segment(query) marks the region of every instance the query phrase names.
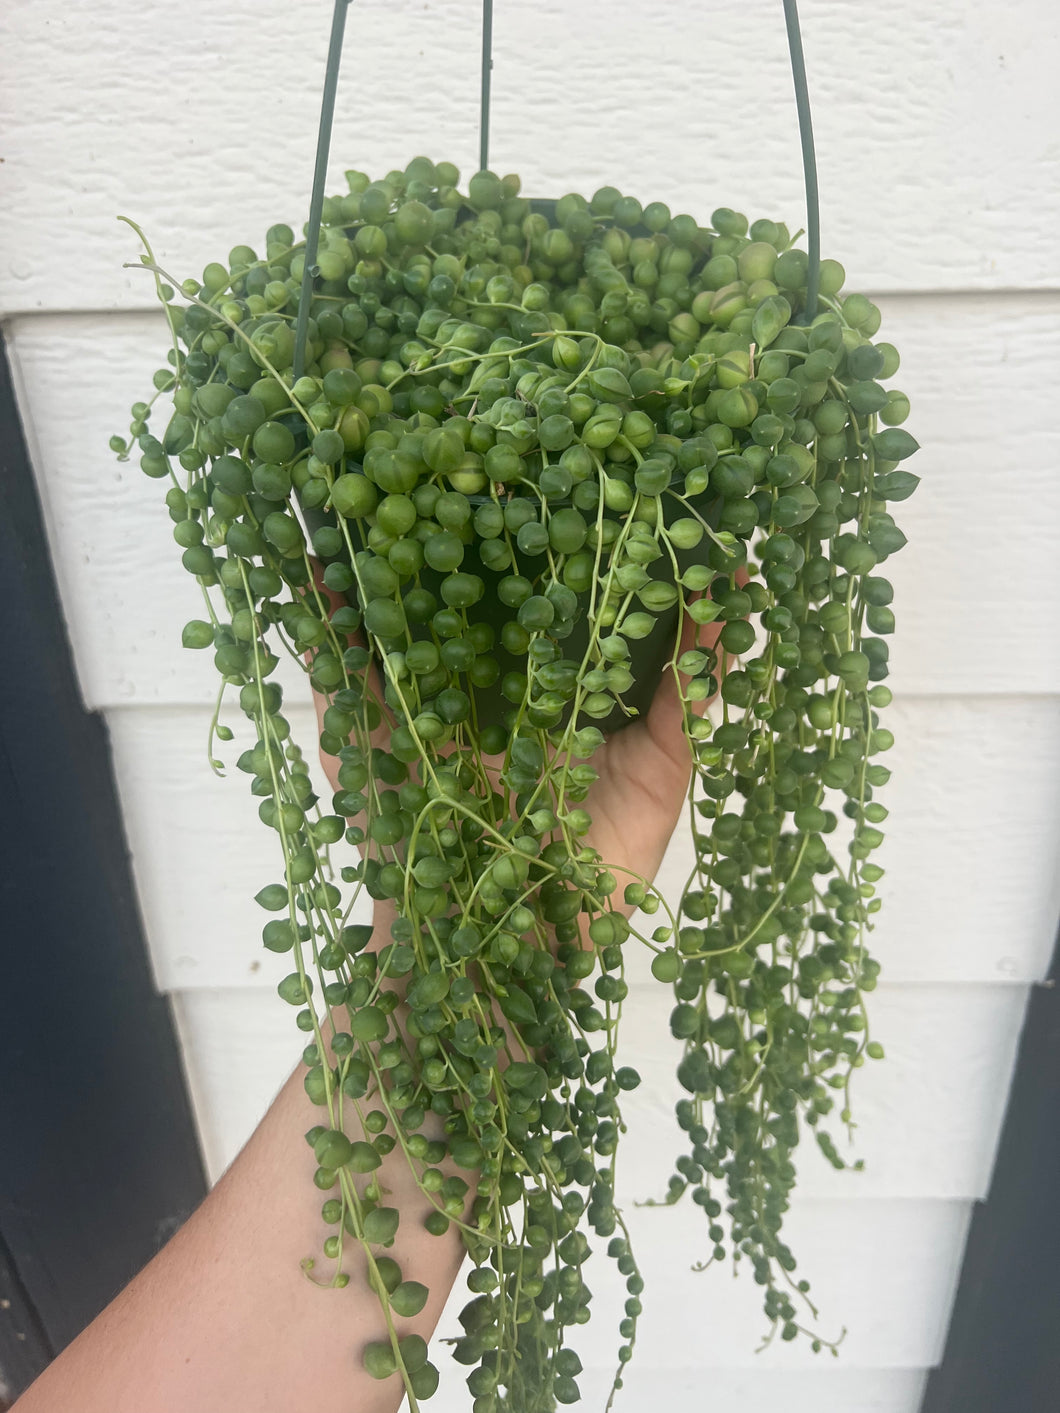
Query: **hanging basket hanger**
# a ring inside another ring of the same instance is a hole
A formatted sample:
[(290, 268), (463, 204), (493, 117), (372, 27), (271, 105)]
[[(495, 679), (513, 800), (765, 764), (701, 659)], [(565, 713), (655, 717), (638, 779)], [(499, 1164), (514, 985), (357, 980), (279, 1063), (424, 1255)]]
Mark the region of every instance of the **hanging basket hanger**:
[[(296, 381), (304, 371), (306, 342), (313, 281), (317, 273), (316, 264), (335, 103), (346, 16), (351, 0), (335, 0), (323, 90), (302, 281), (297, 317), (293, 376)], [(809, 324), (816, 317), (819, 279), (820, 253), (819, 197), (813, 135), (804, 57), (796, 0), (782, 0), (800, 130), (807, 215), (808, 262), (806, 299), (801, 321)], [(493, 12), (493, 0), (483, 0), (479, 134), (479, 170), (488, 170), (489, 150)]]

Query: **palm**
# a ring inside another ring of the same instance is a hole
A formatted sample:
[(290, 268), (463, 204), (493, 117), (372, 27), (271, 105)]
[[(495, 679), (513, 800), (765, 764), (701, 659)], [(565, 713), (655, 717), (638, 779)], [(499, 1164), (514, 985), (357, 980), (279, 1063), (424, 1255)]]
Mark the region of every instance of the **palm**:
[[(591, 762), (598, 773), (584, 804), (593, 822), (584, 842), (596, 850), (604, 864), (620, 876), (624, 874), (650, 881), (655, 876), (685, 800), (692, 763), (684, 728), (684, 708), (674, 673), (667, 668), (646, 716), (609, 737), (594, 754)], [(679, 646), (680, 652), (694, 645), (715, 648), (721, 625), (709, 624), (698, 627), (688, 620)], [(373, 735), (373, 744), (386, 749), (393, 723), (385, 719)], [(326, 755), (321, 758), (332, 787), (337, 789), (337, 760)], [(484, 758), (488, 773), (496, 779), (503, 772), (504, 758)], [(373, 669), (377, 696), (382, 696), (378, 669)], [(319, 717), (327, 702), (314, 693)], [(705, 711), (706, 702), (692, 704), (697, 714)]]

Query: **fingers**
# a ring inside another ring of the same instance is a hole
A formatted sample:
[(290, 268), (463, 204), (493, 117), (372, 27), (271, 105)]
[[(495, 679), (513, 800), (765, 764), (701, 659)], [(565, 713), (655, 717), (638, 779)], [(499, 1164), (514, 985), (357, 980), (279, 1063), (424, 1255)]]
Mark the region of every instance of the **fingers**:
[[(328, 602), (328, 617), (341, 606), (341, 596), (328, 588), (323, 577), (323, 567), (315, 557), (309, 557), (314, 582), (317, 592)], [(312, 696), (317, 719), (318, 738), (323, 729), (323, 716), (329, 700), (313, 687)], [(337, 783), (335, 779), (336, 763), (333, 758), (321, 752), (321, 762), (333, 789), (337, 789)], [(303, 659), (308, 667), (311, 666), (312, 656), (307, 651)]]
[[(684, 745), (683, 727), (685, 714), (685, 703), (679, 678), (688, 681), (693, 674), (685, 673), (667, 664), (647, 715), (646, 724), (653, 738), (661, 744), (669, 742), (676, 748)], [(710, 652), (717, 650), (722, 625), (717, 622), (698, 624), (686, 615), (682, 623), (672, 662), (677, 662), (685, 652), (698, 648)], [(695, 716), (703, 716), (713, 697), (692, 701), (687, 704)], [(724, 651), (720, 655), (718, 677), (723, 674)]]
[[(366, 674), (366, 685), (380, 707), (382, 718), (380, 724), (369, 734), (372, 746), (387, 747), (394, 726), (393, 717), (384, 704), (383, 678), (378, 663), (373, 657)], [(347, 601), (344, 595), (330, 589), (324, 581), (323, 568), (319, 561), (310, 557), (315, 589), (326, 602), (329, 617), (338, 609), (345, 606)], [(338, 791), (339, 760), (322, 749), (319, 753), (324, 772), (333, 790)], [(312, 695), (317, 721), (318, 738), (324, 730), (324, 714), (330, 703), (330, 697), (313, 688)], [(370, 646), (361, 632), (344, 636), (347, 646)], [(305, 654), (307, 666), (311, 661), (310, 654)]]
[[(644, 722), (653, 740), (668, 753), (679, 755), (683, 762), (689, 758), (683, 730), (686, 707), (697, 717), (703, 717), (718, 694), (685, 703), (679, 679), (689, 680), (693, 675), (674, 670), (668, 663)], [(732, 658), (718, 645), (724, 624), (718, 621), (699, 624), (685, 614), (672, 660), (675, 664), (685, 652), (696, 649), (718, 654), (713, 672), (719, 683), (724, 677)], [(741, 588), (748, 582), (749, 576), (744, 566), (735, 571), (736, 584)], [(692, 602), (704, 595), (693, 595)]]

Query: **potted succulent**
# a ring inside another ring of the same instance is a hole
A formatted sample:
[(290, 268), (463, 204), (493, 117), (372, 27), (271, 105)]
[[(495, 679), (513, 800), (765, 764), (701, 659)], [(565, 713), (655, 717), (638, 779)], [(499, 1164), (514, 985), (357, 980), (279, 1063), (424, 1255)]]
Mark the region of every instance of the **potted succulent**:
[[(313, 1131), (329, 1284), (345, 1283), (344, 1251), (363, 1250), (381, 1306), (380, 1338), (364, 1354), (370, 1373), (402, 1379), (414, 1408), (438, 1383), (423, 1342), (394, 1331), (427, 1297), (386, 1254), (399, 1220), (372, 1172), (398, 1144), (432, 1205), (429, 1230), (460, 1224), (472, 1263), (456, 1358), (468, 1367), (475, 1413), (530, 1413), (577, 1400), (579, 1361), (566, 1332), (588, 1318), (587, 1229), (600, 1238), (628, 1285), (618, 1376), (632, 1352), (642, 1284), (613, 1188), (623, 1094), (640, 1080), (616, 1055), (629, 949), (650, 948), (655, 979), (673, 988), (680, 1126), (688, 1140), (666, 1200), (691, 1189), (715, 1252), (750, 1264), (774, 1329), (794, 1338), (808, 1289), (781, 1234), (802, 1124), (841, 1167), (821, 1121), (846, 1112), (850, 1074), (881, 1049), (868, 1039), (863, 999), (878, 971), (865, 946), (881, 871), (870, 859), (883, 817), (887, 640), (895, 624), (881, 564), (905, 542), (890, 509), (914, 490), (905, 396), (882, 386), (899, 368), (869, 300), (843, 291), (843, 268), (807, 257), (783, 224), (717, 209), (707, 223), (607, 188), (550, 202), (524, 199), (517, 179), (479, 170), (463, 188), (453, 165), (420, 157), (377, 181), (355, 170), (302, 240), (285, 224), (182, 283), (154, 267), (174, 340), (155, 385), (175, 409), (155, 436), (148, 402), (135, 405), (131, 430), (145, 473), (163, 480), (176, 542), (209, 607), (183, 630), (187, 647), (208, 649), (251, 724), (239, 762), (279, 843), (283, 872), (261, 890), (264, 946), (292, 959), (280, 992), (307, 1038), (305, 1087), (322, 1115)], [(680, 899), (669, 899), (589, 846), (586, 801), (604, 742), (645, 713), (661, 675), (671, 678), (691, 756), (695, 868)], [(321, 702), (321, 740), (335, 796), (317, 800), (273, 675), (285, 650), (304, 666)], [(360, 890), (390, 905), (390, 935), (380, 949), (348, 916)], [(367, 1142), (345, 1136), (343, 1112), (374, 1113)]]

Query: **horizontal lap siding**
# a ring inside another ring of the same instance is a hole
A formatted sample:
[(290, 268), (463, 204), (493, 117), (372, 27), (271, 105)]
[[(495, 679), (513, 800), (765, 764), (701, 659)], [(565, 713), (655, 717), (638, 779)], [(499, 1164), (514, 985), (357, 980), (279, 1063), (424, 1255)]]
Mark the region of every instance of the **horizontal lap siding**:
[[(1060, 379), (1060, 294), (882, 297), (882, 334), (901, 349), (904, 363), (894, 381), (913, 399), (909, 428), (924, 445), (912, 462), (923, 485), (894, 511), (910, 542), (883, 570), (896, 584), (893, 687), (903, 694), (981, 695), (1060, 692), (1060, 656), (1053, 647), (1060, 614), (1060, 577), (1054, 569), (1053, 536), (1060, 519), (1060, 454), (1043, 410), (1040, 388)], [(165, 486), (142, 475), (136, 458), (120, 464), (106, 446), (112, 433), (127, 431), (129, 404), (151, 393), (151, 372), (165, 362), (166, 330), (161, 314), (24, 317), (11, 321), (10, 330), (24, 413), (36, 449), (54, 554), (85, 701), (91, 707), (212, 702), (217, 688), (209, 654), (179, 651), (180, 625), (202, 612), (200, 591), (181, 566), (164, 505)]]
[[(1044, 651), (1058, 589), (1039, 571), (1015, 621), (990, 572), (998, 518), (977, 510), (992, 480), (1032, 487), (1046, 510), (1021, 530), (1029, 573), (1047, 564), (1051, 455), (1032, 413), (1031, 375), (1057, 362), (1056, 299), (1047, 295), (883, 299), (889, 334), (904, 352), (900, 384), (914, 400), (923, 486), (899, 512), (911, 544), (893, 563), (900, 627), (895, 646), (892, 770), (881, 911), (871, 940), (887, 982), (872, 1000), (872, 1023), (889, 1056), (860, 1075), (855, 1097), (862, 1174), (836, 1174), (807, 1148), (791, 1220), (802, 1264), (852, 1333), (840, 1360), (802, 1371), (800, 1351), (776, 1354), (791, 1371), (790, 1397), (813, 1402), (822, 1380), (841, 1375), (844, 1406), (915, 1413), (923, 1369), (937, 1357), (971, 1200), (984, 1194), (1026, 994), (1022, 984), (1044, 975), (1056, 913), (1055, 868), (1060, 748), (1055, 656)], [(248, 728), (237, 709), (227, 715), (238, 739), (220, 749), (229, 778), (217, 779), (206, 764), (206, 739), (214, 681), (209, 655), (179, 650), (179, 625), (199, 612), (197, 588), (179, 567), (157, 485), (109, 457), (105, 440), (160, 361), (161, 331), (154, 315), (25, 317), (14, 322), (14, 349), (85, 696), (107, 718), (156, 977), (174, 995), (207, 1161), (215, 1177), (238, 1149), (297, 1057), (300, 1041), (273, 988), (287, 966), (258, 943), (262, 915), (251, 895), (277, 874), (275, 842), (257, 820), (245, 779), (233, 767)], [(708, 1330), (723, 1322), (701, 1361), (742, 1398), (767, 1400), (775, 1379), (758, 1361), (736, 1376), (760, 1337), (756, 1289), (745, 1279), (735, 1302), (725, 1273), (665, 1282), (659, 1269), (659, 1336), (641, 1341), (641, 1364), (679, 1394), (681, 1374), (665, 1372), (666, 1336), (689, 1303)], [(630, 1102), (629, 1198), (662, 1191), (673, 1146), (673, 1045), (665, 1036), (667, 1000), (635, 955), (625, 1044), (647, 1081)], [(683, 1250), (699, 1238), (694, 1208), (645, 1214), (649, 1250)], [(992, 391), (999, 382), (1007, 399), (1026, 402), (1025, 432), (1007, 439)], [(687, 870), (691, 848), (684, 828), (670, 849), (661, 880), (671, 893)], [(590, 1347), (602, 1370), (610, 1347), (605, 1322), (596, 1323)], [(292, 706), (295, 737), (311, 740), (312, 712)], [(958, 399), (949, 395), (943, 373), (956, 361), (965, 369)], [(855, 1245), (835, 1246), (837, 1228)]]
[[(848, 1329), (838, 1370), (850, 1378), (851, 1368), (917, 1370), (932, 1364), (939, 1354), (972, 1196), (982, 1193), (989, 1161), (983, 1132), (994, 1131), (1022, 1010), (1019, 992), (984, 986), (957, 996), (932, 996), (928, 988), (882, 990), (873, 1009), (881, 1035), (906, 1026), (906, 1037), (891, 1045), (891, 1062), (860, 1078), (856, 1099), (864, 1173), (833, 1174), (807, 1149), (800, 1159), (803, 1175), (786, 1231), (820, 1308), (820, 1328), (832, 1335)], [(640, 1042), (637, 1031), (661, 1020), (658, 1005), (634, 992), (622, 1059), (642, 1066), (644, 1086), (624, 1103), (628, 1127), (618, 1187), (647, 1284), (637, 1357), (649, 1369), (673, 1363), (722, 1370), (746, 1369), (750, 1379), (762, 1365), (806, 1372), (820, 1367), (808, 1348), (784, 1346), (756, 1358), (762, 1327), (759, 1290), (746, 1270), (734, 1286), (727, 1266), (696, 1274), (690, 1268), (708, 1249), (703, 1213), (687, 1200), (671, 1208), (642, 1208), (635, 1204), (663, 1192), (672, 1153), (672, 1072), (651, 1036)], [(201, 1111), (207, 1156), (215, 1175), (234, 1153), (289, 1071), (293, 1052), (290, 1022), (267, 997), (249, 992), (180, 994), (177, 1015), (189, 1054), (193, 1094)], [(592, 1368), (608, 1365), (619, 1313), (602, 1277), (591, 1324), (583, 1333), (583, 1360)], [(887, 1413), (913, 1412), (915, 1380), (883, 1380)], [(443, 1333), (452, 1334), (463, 1297), (459, 1287), (447, 1311)]]
[[(150, 306), (150, 277), (122, 265), (137, 258), (137, 239), (114, 219), (123, 213), (143, 225), (163, 266), (184, 276), (240, 241), (256, 245), (272, 222), (305, 220), (327, 34), (326, 5), (299, 10), (298, 43), (293, 43), (287, 6), (190, 0), (177, 10), (119, 0), (104, 7), (62, 5), (56, 0), (9, 0), (0, 19), (0, 50), (9, 69), (0, 88), (0, 123), (7, 132), (0, 221), (0, 311)], [(822, 180), (824, 253), (840, 257), (860, 285), (875, 289), (1058, 288), (1057, 267), (1046, 236), (1060, 225), (1060, 154), (1054, 136), (1055, 28), (1045, 2), (999, 7), (898, 0), (884, 10), (848, 0), (818, 0), (801, 6)], [(724, 0), (693, 7), (676, 0), (619, 0), (610, 4), (540, 0), (532, 7), (499, 4), (495, 20), (491, 159), (500, 171), (518, 170), (530, 195), (554, 195), (611, 184), (705, 218), (719, 204), (801, 226), (804, 209), (799, 145), (781, 15), (773, 0)], [(351, 13), (330, 168), (333, 191), (350, 165), (380, 175), (419, 152), (454, 161), (469, 176), (477, 164), (478, 4), (363, 0)]]
[[(847, 1161), (864, 1160), (865, 1170), (837, 1172), (823, 1160), (809, 1137), (800, 1152), (797, 1205), (805, 1198), (870, 1204), (880, 1199), (973, 1199), (984, 1198), (1024, 1006), (1024, 988), (1004, 986), (881, 986), (870, 1000), (871, 1033), (884, 1043), (888, 1059), (865, 1066), (853, 1083), (854, 1134), (851, 1142), (837, 1119), (831, 1130)], [(236, 1154), (296, 1062), (301, 1043), (290, 1012), (269, 991), (242, 989), (185, 990), (175, 993), (176, 1015), (188, 1058), (190, 1077), (209, 1172), (215, 1180)], [(673, 1001), (659, 984), (634, 988), (623, 1012), (620, 1059), (642, 1073), (642, 1086), (622, 1100), (630, 1135), (621, 1160), (629, 1191), (638, 1199), (664, 1195), (673, 1160), (683, 1151), (672, 1107), (681, 1093), (673, 1076), (681, 1049), (668, 1035), (667, 1017)]]
[[(753, 1355), (762, 1328), (753, 1281), (688, 1270), (706, 1244), (697, 1208), (635, 1209), (633, 1201), (662, 1191), (673, 1154), (674, 1044), (666, 1033), (667, 996), (634, 956), (622, 1054), (645, 1078), (630, 1097), (622, 1186), (648, 1281), (646, 1312), (623, 1403), (630, 1413), (703, 1404), (715, 1413), (917, 1412), (925, 1369), (939, 1357), (971, 1201), (985, 1194), (1028, 985), (1044, 975), (1056, 925), (1060, 779), (1060, 583), (1052, 547), (1060, 512), (1058, 451), (1039, 393), (1060, 375), (1060, 299), (1053, 234), (1060, 224), (1060, 158), (1052, 112), (1057, 33), (1043, 3), (997, 10), (899, 0), (886, 13), (844, 0), (802, 6), (822, 175), (824, 253), (842, 257), (852, 286), (874, 294), (904, 364), (893, 382), (911, 396), (922, 487), (896, 514), (910, 545), (882, 571), (896, 584), (891, 768), (880, 913), (869, 943), (885, 969), (869, 1015), (888, 1057), (857, 1075), (855, 1148), (866, 1171), (837, 1174), (807, 1145), (790, 1220), (791, 1241), (820, 1302), (822, 1329), (850, 1328), (839, 1359), (814, 1358), (802, 1344)], [(181, 569), (158, 486), (106, 450), (165, 359), (166, 333), (145, 273), (121, 268), (139, 249), (119, 211), (142, 221), (164, 265), (181, 278), (281, 219), (297, 226), (305, 210), (327, 26), (324, 14), (291, 45), (289, 9), (191, 0), (179, 13), (120, 0), (103, 11), (17, 0), (0, 15), (0, 122), (13, 109), (0, 177), (0, 293), (85, 704), (105, 713), (157, 983), (173, 997), (208, 1166), (214, 1178), (228, 1164), (297, 1059), (301, 1039), (273, 989), (287, 965), (262, 947), (253, 892), (278, 874), (276, 848), (234, 763), (248, 728), (236, 710), (224, 781), (206, 765), (206, 732), (216, 685), (210, 655), (181, 651), (180, 625), (201, 612), (197, 586)], [(531, 195), (613, 183), (705, 218), (717, 204), (802, 224), (803, 203), (789, 73), (776, 4), (543, 4), (496, 10), (492, 154), (500, 170), (519, 170)], [(331, 190), (348, 164), (379, 174), (421, 150), (475, 168), (478, 5), (365, 2), (354, 7), (337, 119)], [(586, 1343), (585, 1406), (603, 1407), (617, 1313), (602, 1281)], [(437, 1413), (467, 1413), (462, 1374), (445, 1359)], [(671, 895), (691, 859), (687, 829), (678, 831), (661, 876)], [(309, 708), (293, 706), (294, 735), (311, 739)]]
[[(1030, 982), (1046, 975), (1059, 904), (1056, 860), (1060, 847), (1060, 698), (897, 698), (885, 715), (897, 741), (885, 758), (894, 773), (885, 795), (890, 812), (879, 856), (887, 871), (878, 888), (884, 904), (867, 939), (889, 982)], [(167, 990), (206, 986), (273, 985), (283, 961), (263, 951), (258, 941), (264, 918), (252, 895), (279, 875), (277, 838), (260, 824), (247, 777), (232, 767), (240, 752), (253, 741), (239, 709), (228, 714), (237, 739), (214, 747), (228, 766), (226, 778), (214, 776), (206, 760), (210, 710), (136, 707), (106, 711), (158, 980)], [(664, 891), (675, 897), (694, 858), (687, 821), (681, 822), (659, 874)], [(311, 752), (315, 726), (310, 708), (291, 709), (292, 736)], [(630, 978), (650, 982), (646, 957), (633, 955)]]
[[(653, 1413), (657, 1410), (701, 1409), (716, 1413), (816, 1413), (917, 1413), (925, 1375), (920, 1370), (851, 1370), (833, 1367), (823, 1371), (777, 1371), (658, 1367), (633, 1362), (625, 1376), (624, 1391), (614, 1407), (634, 1413)], [(604, 1409), (614, 1370), (589, 1368), (578, 1378), (586, 1409)], [(449, 1379), (441, 1388), (430, 1413), (467, 1413), (466, 1386)], [(710, 1331), (705, 1327), (695, 1344), (702, 1349), (710, 1344)]]

